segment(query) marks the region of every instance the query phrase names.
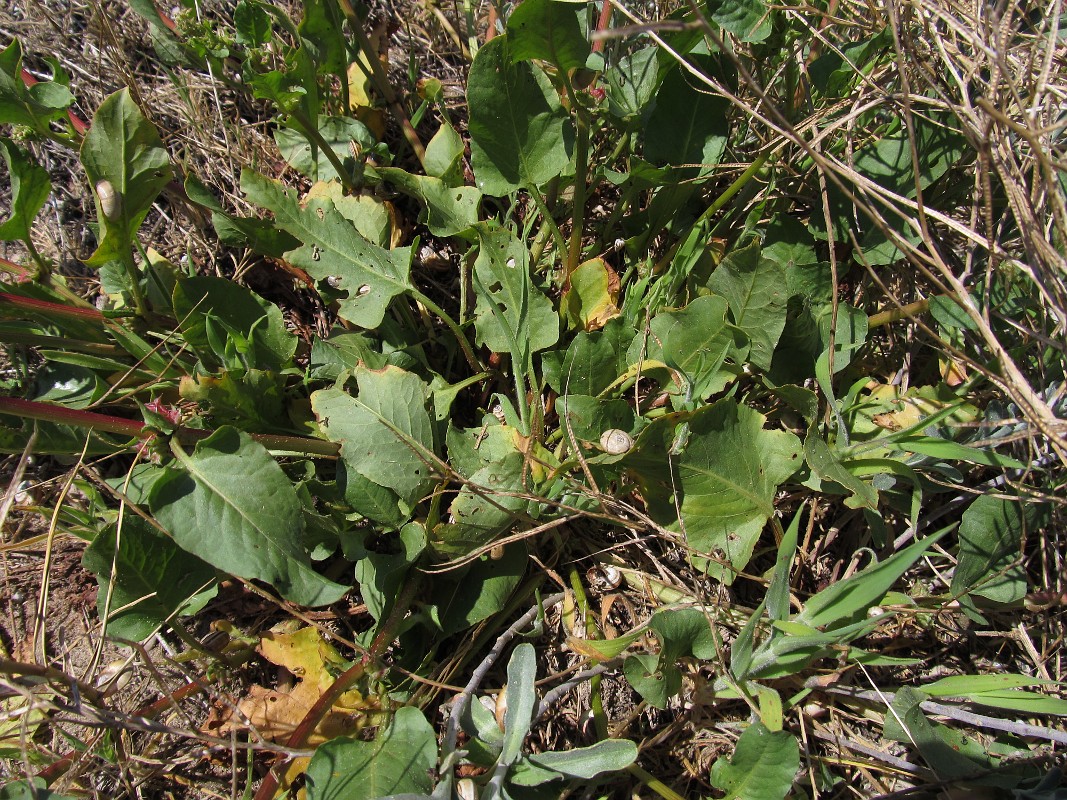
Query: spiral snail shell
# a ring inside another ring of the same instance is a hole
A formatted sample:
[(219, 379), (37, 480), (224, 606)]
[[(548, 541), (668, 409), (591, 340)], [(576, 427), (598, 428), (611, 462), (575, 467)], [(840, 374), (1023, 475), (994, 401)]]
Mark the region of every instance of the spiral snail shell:
[(102, 180), (97, 182), (95, 187), (101, 210), (106, 219), (112, 222), (118, 221), (121, 217), (122, 203), (122, 198), (121, 193), (114, 188), (110, 181)]
[(633, 447), (634, 441), (632, 437), (627, 433), (619, 429), (607, 429), (602, 434), (600, 438), (600, 444), (602, 449), (607, 453), (613, 455), (620, 455), (626, 453)]

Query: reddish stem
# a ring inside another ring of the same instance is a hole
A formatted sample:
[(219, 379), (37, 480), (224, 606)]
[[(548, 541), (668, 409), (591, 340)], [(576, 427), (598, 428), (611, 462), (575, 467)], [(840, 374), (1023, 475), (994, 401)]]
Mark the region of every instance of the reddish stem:
[(103, 321), (105, 316), (98, 310), (90, 307), (79, 307), (32, 298), (24, 297), (8, 293), (0, 293), (0, 308), (5, 303), (27, 310), (48, 315), (65, 317), (82, 320)]
[[(612, 6), (609, 0), (605, 0), (603, 4), (597, 27), (597, 32), (603, 32), (609, 27), (612, 10)], [(592, 43), (591, 52), (600, 52), (604, 46), (604, 39), (598, 39)]]
[(4, 258), (0, 258), (0, 269), (13, 273), (16, 276), (15, 281), (20, 283), (31, 280), (34, 276), (33, 271), (26, 267), (15, 263)]

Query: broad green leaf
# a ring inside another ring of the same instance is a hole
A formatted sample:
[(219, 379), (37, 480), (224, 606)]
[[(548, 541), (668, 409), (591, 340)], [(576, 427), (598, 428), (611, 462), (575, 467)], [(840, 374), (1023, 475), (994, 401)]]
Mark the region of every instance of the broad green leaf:
[[(790, 432), (764, 430), (765, 416), (731, 399), (726, 398), (695, 413), (689, 423), (689, 442), (677, 463), (682, 528), (691, 547), (700, 553), (717, 554), (736, 570), (744, 569), (766, 522), (774, 510), (773, 503), (778, 486), (798, 469), (800, 462), (801, 442)], [(732, 580), (732, 570), (714, 568), (726, 582)]]
[(487, 195), (502, 196), (524, 187), (533, 188), (565, 172), (570, 164), (573, 132), (551, 83), (542, 71), (527, 62), (512, 63), (509, 36), (496, 37), (480, 48), (470, 68), (467, 91), (470, 114), (471, 159), (477, 187)]
[(699, 164), (706, 168), (715, 166), (722, 156), (729, 131), (727, 119), (728, 103), (724, 98), (713, 96), (687, 72), (679, 68), (667, 75), (656, 95), (656, 104), (646, 122), (644, 130), (644, 158), (653, 164), (678, 166)]
[(510, 44), (509, 53), (512, 63), (537, 59), (549, 62), (563, 72), (583, 67), (590, 52), (590, 45), (582, 32), (579, 14), (587, 11), (585, 6), (559, 0), (528, 0), (517, 6), (508, 18), (506, 31)]
[(379, 168), (378, 173), (404, 193), (418, 200), (426, 212), (425, 224), (435, 236), (449, 237), (462, 234), (470, 230), (477, 222), (482, 196), (479, 190), (471, 186), (450, 187), (443, 181), (434, 177), (414, 175), (398, 168)]
[(403, 583), (408, 579), (409, 571), (416, 562), (426, 546), (426, 534), (424, 526), (417, 522), (410, 522), (401, 529), (397, 535), (386, 540), (374, 551), (368, 550), (365, 556), (357, 561), (355, 574), (361, 597), (366, 604), (369, 613), (380, 623), (392, 608)]
[(782, 800), (790, 790), (794, 777), (800, 766), (799, 747), (795, 737), (783, 731), (771, 732), (758, 721), (747, 727), (737, 742), (734, 754), (729, 761), (724, 757), (718, 759), (712, 767), (710, 777), (712, 785), (725, 792), (725, 800)]
[(916, 541), (904, 549), (840, 582), (832, 584), (809, 599), (805, 604), (803, 611), (795, 617), (795, 621), (814, 628), (829, 626), (836, 627), (866, 613), (868, 609), (880, 601), (906, 570), (943, 536), (946, 531), (941, 532)]
[(534, 647), (528, 643), (521, 643), (514, 650), (507, 669), (506, 708), (504, 723), (504, 734), (500, 759), (500, 763), (510, 764), (515, 762), (521, 754), (523, 743), (531, 725), (537, 702), (537, 695), (535, 687), (536, 673), (536, 657)]
[(50, 122), (61, 117), (74, 98), (67, 87), (55, 81), (42, 81), (31, 87), (26, 86), (21, 77), (23, 53), (19, 39), (14, 39), (0, 54), (0, 124), (24, 125), (40, 132), (47, 131)]
[(712, 273), (707, 285), (712, 292), (726, 298), (734, 322), (748, 337), (750, 344), (748, 359), (753, 365), (763, 370), (770, 369), (772, 356), (785, 324), (787, 302), (785, 270), (778, 262), (761, 256), (759, 243), (755, 241), (746, 247), (730, 252)]
[(998, 603), (1011, 603), (1020, 600), (1026, 594), (1028, 583), (1026, 572), (1019, 559), (1023, 532), (1027, 527), (1035, 527), (1044, 515), (1045, 509), (1039, 504), (1017, 502), (982, 494), (964, 511), (959, 530), (959, 554), (950, 589), (954, 596), (976, 595)]
[(0, 800), (75, 800), (69, 795), (62, 795), (48, 790), (46, 781), (42, 778), (32, 778), (7, 783), (0, 787)]
[(429, 794), (433, 787), (432, 776), (437, 765), (437, 742), (433, 729), (418, 709), (406, 706), (397, 711), (390, 725), (372, 742), (339, 737), (317, 747), (306, 774), (306, 800), (368, 800), (402, 794)]
[(358, 473), (371, 482), (395, 492), (408, 511), (428, 495), (435, 483), (434, 470), (428, 462), (434, 451), (433, 426), (427, 407), (428, 387), (418, 376), (393, 366), (388, 366), (378, 371), (359, 366), (354, 373), (358, 386), (356, 397), (336, 388), (315, 392), (311, 398), (312, 407), (327, 437), (341, 445), (341, 456), (348, 471)]
[(233, 19), (237, 43), (253, 46), (263, 45), (270, 41), (273, 32), (270, 14), (266, 11), (258, 0), (240, 0), (234, 10)]
[(284, 188), (280, 183), (246, 170), (242, 174), (242, 187), (252, 201), (274, 212), (277, 225), (304, 243), (302, 247), (287, 254), (287, 260), (304, 269), (316, 280), (334, 279), (338, 288), (348, 292), (348, 298), (341, 301), (339, 311), (341, 317), (363, 328), (373, 329), (379, 326), (391, 299), (414, 291), (410, 278), (411, 248), (385, 250), (366, 240), (329, 200), (311, 200), (302, 208), (295, 193)]
[(261, 254), (280, 259), (287, 252), (300, 246), (300, 242), (284, 231), (274, 226), (271, 220), (249, 217), (240, 217), (227, 214), (218, 199), (192, 174), (186, 177), (184, 188), (190, 199), (211, 211), (212, 224), (222, 243), (237, 247), (248, 247)]
[[(526, 758), (533, 765), (570, 779), (590, 780), (603, 773), (620, 771), (634, 762), (638, 754), (636, 745), (629, 740), (607, 739), (588, 747), (574, 748), (566, 751), (531, 754)], [(536, 785), (523, 780), (521, 771), (513, 770), (509, 779), (517, 785)]]
[(316, 573), (300, 543), (304, 522), (300, 502), (290, 481), (264, 447), (246, 434), (231, 427), (222, 427), (207, 439), (199, 442), (194, 452), (178, 454), (178, 466), (168, 468), (152, 487), (150, 502), (152, 512), (180, 547), (219, 569), (242, 578), (263, 581), (276, 588), (288, 600), (311, 607), (336, 602), (348, 589)]
[[(107, 629), (109, 635), (136, 641), (144, 640), (176, 612), (184, 614), (194, 613), (215, 593), (203, 591), (214, 585), (216, 574), (214, 568), (179, 547), (175, 542), (138, 516), (127, 513), (121, 527), (110, 526), (98, 535), (82, 555), (83, 566), (97, 576), (99, 584), (97, 608), (103, 618), (109, 583), (113, 581)], [(199, 593), (199, 598), (193, 604), (188, 601)]]
[(543, 372), (546, 382), (560, 394), (597, 395), (606, 389), (624, 373), (628, 365), (627, 352), (635, 336), (635, 330), (623, 319), (615, 318), (607, 323), (601, 331), (581, 332), (574, 337), (564, 354), (557, 350), (545, 353), (542, 357)]
[[(279, 127), (273, 135), (283, 157), (295, 169), (314, 181), (332, 181), (340, 178), (334, 165), (315, 142), (311, 141), (300, 129), (291, 127)], [(351, 176), (356, 167), (356, 160), (353, 154), (353, 143), (362, 151), (371, 150), (377, 143), (373, 134), (362, 122), (350, 117), (319, 117), (317, 130)]]
[(925, 694), (910, 687), (903, 687), (895, 693), (890, 713), (885, 716), (884, 734), (886, 738), (912, 745), (941, 780), (950, 780), (976, 774), (994, 768), (998, 761), (987, 754), (985, 748), (956, 730), (928, 720), (921, 708), (921, 703), (927, 699)]
[[(168, 154), (154, 126), (145, 118), (127, 90), (123, 89), (109, 96), (98, 109), (81, 148), (81, 160), (94, 191), (97, 214), (101, 229), (99, 245), (87, 263), (97, 266), (128, 257), (133, 238), (158, 195), (171, 179), (172, 175)], [(101, 198), (102, 182), (108, 182), (114, 198), (114, 207), (109, 206), (107, 197)]]
[(443, 635), (447, 636), (466, 629), (499, 612), (520, 582), (526, 570), (529, 560), (527, 548), (522, 542), (505, 547), (503, 557), (495, 559), (485, 556), (461, 571), (453, 578), (451, 573), (436, 578), (432, 585), (430, 602), (437, 606)]
[(209, 413), (214, 424), (232, 424), (249, 432), (274, 433), (291, 426), (283, 382), (278, 374), (257, 369), (222, 371), (213, 375), (196, 374), (183, 377), (178, 385), (181, 399), (196, 402)]
[(724, 359), (741, 351), (743, 338), (726, 322), (727, 300), (716, 295), (703, 295), (680, 310), (666, 310), (652, 318), (648, 340), (637, 338), (632, 342), (628, 353), (631, 363), (637, 362), (643, 349), (646, 359), (659, 360), (682, 373), (689, 383), (684, 392), (686, 400), (702, 400), (723, 389), (734, 377), (734, 373), (723, 369)]
[[(226, 324), (250, 341), (247, 354), (248, 367), (278, 371), (290, 366), (298, 344), (297, 337), (287, 329), (280, 309), (246, 288), (227, 279), (212, 277), (194, 277), (180, 280), (175, 286), (172, 299), (174, 312), (183, 335), (201, 360), (212, 369), (224, 365), (220, 355), (212, 346), (212, 338), (208, 329), (211, 324), (225, 332)], [(224, 322), (224, 326), (217, 326), (216, 321)]]
[(670, 697), (678, 693), (682, 684), (682, 675), (676, 663), (680, 658), (693, 655), (701, 659), (710, 659), (716, 655), (715, 637), (706, 612), (698, 608), (681, 608), (657, 612), (649, 621), (648, 628), (656, 634), (661, 644), (659, 656), (641, 655), (630, 656), (624, 663), (624, 672), (628, 680), (647, 702), (658, 708), (665, 708)]
[(520, 453), (512, 453), (498, 463), (483, 468), (474, 473), (452, 502), (450, 509), (450, 521), (436, 526), (433, 533), (433, 546), (437, 553), (447, 558), (463, 556), (491, 542), (511, 526), (527, 502), (520, 494), (525, 492), (522, 480), (524, 460)]
[(635, 425), (635, 418), (631, 403), (620, 398), (609, 400), (603, 400), (585, 395), (570, 394), (558, 398), (556, 406), (565, 438), (570, 441), (573, 433), (573, 438), (579, 441), (598, 443), (604, 431), (614, 429), (631, 432)]
[(463, 139), (448, 122), (443, 122), (438, 130), (427, 144), (423, 165), (427, 175), (440, 179), (449, 187), (462, 186), (462, 161), (465, 149)]
[(25, 241), (29, 239), (33, 221), (51, 193), (51, 184), (47, 171), (36, 163), (31, 156), (18, 147), (8, 139), (0, 138), (0, 149), (3, 153), (8, 168), (11, 199), (11, 212), (9, 218), (0, 225), (0, 240), (6, 241), (19, 240)]
[(846, 489), (851, 494), (845, 501), (846, 505), (852, 508), (866, 508), (876, 512), (878, 507), (878, 492), (874, 487), (860, 479), (846, 468), (830, 448), (814, 425), (808, 431), (804, 444), (805, 460), (819, 478), (837, 483)]
[(659, 47), (650, 46), (623, 57), (617, 64), (608, 68), (604, 74), (609, 113), (617, 118), (627, 122), (639, 119), (648, 111), (659, 83), (660, 66)]
[(310, 48), (319, 71), (325, 73), (341, 74), (349, 65), (348, 46), (343, 28), (344, 22), (339, 4), (328, 0), (303, 0), (303, 17), (298, 27), (298, 31), (304, 46)]
[(744, 42), (761, 42), (769, 36), (772, 30), (771, 11), (763, 0), (705, 0), (707, 12), (713, 22), (739, 39)]
[(474, 281), (478, 296), (475, 323), (478, 343), (495, 352), (512, 354), (515, 360), (512, 368), (523, 376), (529, 370), (531, 354), (555, 345), (559, 337), (559, 321), (551, 301), (532, 284), (529, 250), (512, 232), (482, 224), (477, 227), (480, 244), (480, 250), (474, 265)]

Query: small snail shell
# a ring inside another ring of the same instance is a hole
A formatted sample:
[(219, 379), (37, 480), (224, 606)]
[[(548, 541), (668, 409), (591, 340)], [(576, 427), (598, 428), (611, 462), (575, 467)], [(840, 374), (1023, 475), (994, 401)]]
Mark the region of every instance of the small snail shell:
[(602, 449), (607, 453), (613, 455), (620, 455), (626, 453), (633, 447), (634, 441), (632, 437), (627, 433), (619, 429), (607, 429), (602, 434), (600, 438), (600, 444)]
[(115, 222), (119, 220), (121, 216), (122, 206), (122, 196), (113, 186), (109, 181), (105, 180), (98, 181), (95, 187), (101, 210), (106, 219), (110, 221)]

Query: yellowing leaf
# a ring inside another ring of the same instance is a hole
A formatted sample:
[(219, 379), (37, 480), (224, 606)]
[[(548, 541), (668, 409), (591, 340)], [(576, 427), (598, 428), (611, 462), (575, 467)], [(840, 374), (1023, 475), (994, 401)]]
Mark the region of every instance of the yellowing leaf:
[(370, 67), (366, 54), (361, 52), (360, 59), (363, 63), (353, 62), (348, 69), (349, 93), (349, 105), (354, 116), (371, 130), (380, 141), (385, 134), (385, 121), (382, 109), (376, 108), (373, 100), (370, 95), (370, 81), (366, 74)]
[(563, 295), (561, 306), (569, 327), (588, 331), (601, 329), (607, 321), (619, 315), (620, 311), (617, 306), (620, 284), (619, 276), (602, 258), (594, 258), (578, 266), (570, 276), (568, 286)]
[[(291, 633), (269, 632), (263, 636), (257, 649), (270, 662), (287, 670), (294, 676), (295, 682), (290, 689), (274, 689), (253, 685), (246, 696), (237, 705), (238, 714), (229, 714), (215, 730), (222, 733), (245, 728), (243, 720), (267, 740), (284, 741), (290, 737), (319, 698), (348, 665), (332, 645), (325, 641), (314, 627), (306, 627)], [(376, 699), (364, 697), (358, 689), (350, 689), (342, 694), (336, 703), (328, 710), (307, 740), (307, 744), (314, 745), (360, 730), (380, 707)]]

